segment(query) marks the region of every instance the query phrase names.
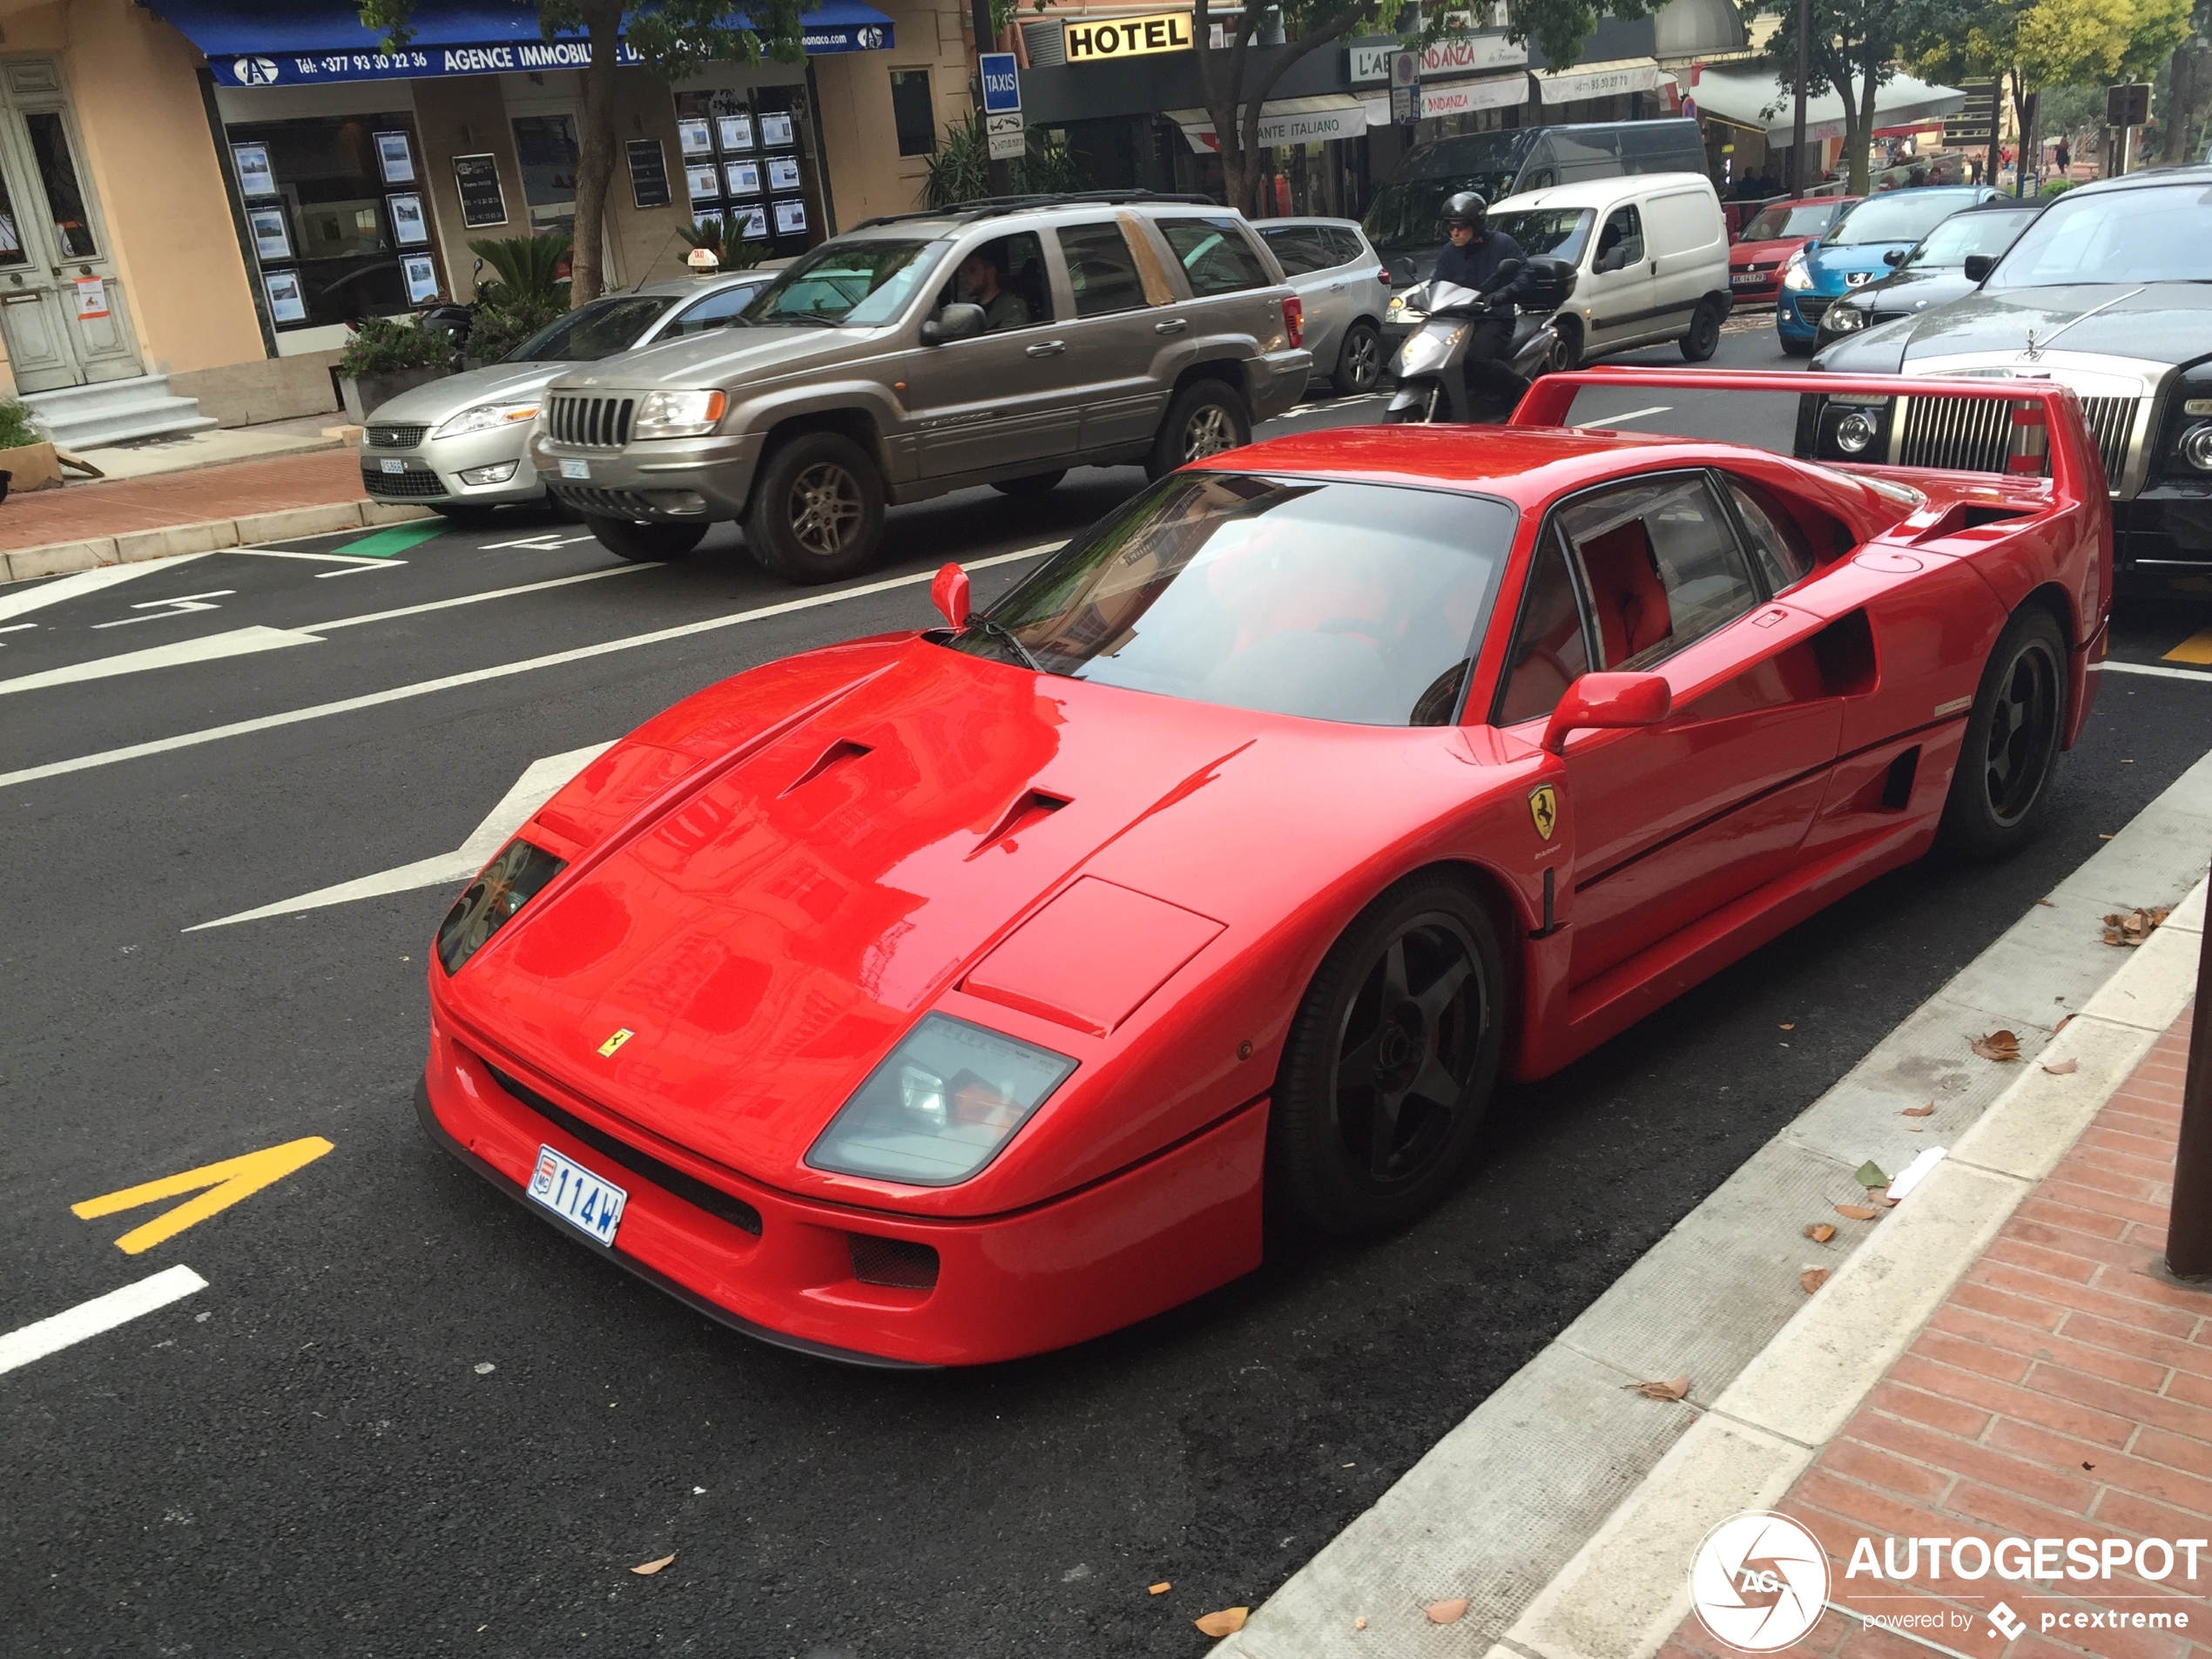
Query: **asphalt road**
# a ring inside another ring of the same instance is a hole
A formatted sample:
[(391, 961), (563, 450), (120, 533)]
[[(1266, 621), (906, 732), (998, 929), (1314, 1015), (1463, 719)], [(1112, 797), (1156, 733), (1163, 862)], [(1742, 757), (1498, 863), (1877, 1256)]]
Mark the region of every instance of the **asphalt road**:
[[(5, 1141), (0, 1153), (0, 1332), (183, 1264), (207, 1282), (184, 1299), (0, 1377), (0, 1648), (11, 1654), (867, 1656), (868, 1659), (1198, 1653), (1195, 1614), (1262, 1599), (1884, 1033), (2212, 744), (2212, 682), (2111, 674), (2039, 845), (2004, 867), (1905, 870), (1775, 943), (1561, 1075), (1502, 1099), (1463, 1188), (1402, 1238), (1364, 1248), (1279, 1241), (1261, 1271), (1184, 1309), (1081, 1349), (978, 1372), (895, 1376), (838, 1368), (746, 1342), (662, 1298), (519, 1211), (423, 1140), (408, 1099), (423, 1054), (425, 948), (449, 884), (194, 933), (185, 928), (455, 849), (532, 760), (612, 738), (703, 683), (815, 643), (929, 621), (925, 575), (948, 556), (975, 561), (1062, 538), (1139, 483), (1123, 472), (1081, 474), (1042, 502), (968, 495), (892, 515), (892, 556), (870, 592), (800, 596), (759, 573), (722, 532), (681, 567), (621, 567), (576, 530), (536, 522), (440, 537), (379, 557), (336, 538), (142, 569), (114, 587), (30, 610), (36, 590), (0, 588), (0, 820), (14, 876), (0, 892)], [(134, 1255), (113, 1242), (175, 1200), (85, 1221), (74, 1203), (310, 1136), (334, 1148), (219, 1215)], [(2212, 613), (2164, 603), (2122, 612), (2120, 655), (2148, 663), (2212, 623)], [(253, 630), (280, 636), (253, 652), (78, 679), (88, 664)], [(1733, 400), (1649, 397), (1688, 428), (1750, 439), (1771, 433)], [(572, 653), (793, 601), (819, 603), (645, 644)], [(1766, 334), (1728, 336), (1722, 363), (1779, 361)], [(1312, 408), (1293, 423), (1373, 418), (1364, 404)], [(1018, 560), (977, 572), (980, 596), (1027, 568)]]

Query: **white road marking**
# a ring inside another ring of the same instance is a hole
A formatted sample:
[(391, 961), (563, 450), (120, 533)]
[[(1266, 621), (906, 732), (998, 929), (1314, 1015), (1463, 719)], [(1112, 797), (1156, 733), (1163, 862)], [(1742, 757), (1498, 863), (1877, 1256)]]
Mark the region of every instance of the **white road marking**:
[[(924, 571), (642, 634), (294, 710), (0, 774), (0, 789), (365, 709), (387, 704), (702, 634), (744, 624), (933, 581), (935, 571)], [(1057, 550), (1056, 542), (963, 563), (970, 572)], [(432, 604), (381, 615), (395, 616), (443, 607)], [(382, 619), (374, 616), (349, 619), (355, 623)], [(345, 624), (323, 624), (318, 632)]]
[(561, 547), (596, 540), (593, 536), (587, 534), (562, 537), (556, 532), (547, 532), (538, 536), (495, 543), (482, 544), (477, 550), (485, 551), (525, 549), (532, 550), (549, 550)]
[(457, 850), (312, 892), (294, 899), (260, 907), (181, 930), (192, 932), (400, 893), (464, 882), (475, 875), (523, 822), (612, 743), (601, 743), (535, 760)]
[(74, 683), (320, 642), (314, 634), (256, 625), (0, 680), (0, 696)]
[(9, 1372), (120, 1325), (206, 1288), (207, 1282), (190, 1268), (180, 1264), (81, 1304), (53, 1316), (0, 1336), (0, 1374)]
[(1649, 416), (1669, 412), (1674, 406), (1653, 406), (1614, 415), (1575, 423), (1580, 428), (1608, 428)]
[(223, 590), (135, 604), (131, 609), (149, 614), (118, 619), (91, 625), (96, 631), (221, 608), (206, 601), (225, 597), (233, 597), (237, 590)]
[(209, 556), (202, 553), (166, 559), (106, 566), (66, 576), (17, 593), (0, 594), (0, 618), (11, 617), (38, 608), (78, 598), (158, 570), (173, 569), (181, 563)]
[(476, 593), (307, 625), (311, 631), (322, 632), (536, 592), (661, 567), (643, 563), (624, 563), (574, 576)]
[(408, 561), (395, 559), (365, 560), (349, 563), (349, 568), (316, 573), (315, 579), (328, 579), (348, 577), (403, 566)]
[(239, 548), (223, 550), (253, 556), (379, 567), (386, 567), (395, 564), (404, 564), (407, 561), (333, 554), (319, 554), (273, 549)]
[(2140, 675), (2205, 682), (2212, 682), (2212, 674), (2199, 671), (2130, 663), (2108, 659), (2097, 666), (2104, 671)]

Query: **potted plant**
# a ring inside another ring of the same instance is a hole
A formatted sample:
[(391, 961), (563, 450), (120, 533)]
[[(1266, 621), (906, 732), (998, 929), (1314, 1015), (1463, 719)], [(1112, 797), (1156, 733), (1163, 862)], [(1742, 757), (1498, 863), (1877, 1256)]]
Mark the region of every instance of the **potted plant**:
[(412, 317), (368, 318), (351, 327), (351, 335), (334, 368), (347, 416), (358, 425), (378, 407), (414, 387), (448, 374), (452, 347), (446, 334), (420, 327)]
[(20, 401), (0, 401), (0, 500), (10, 491), (20, 493), (60, 484), (64, 482), (55, 447), (41, 435), (30, 408)]

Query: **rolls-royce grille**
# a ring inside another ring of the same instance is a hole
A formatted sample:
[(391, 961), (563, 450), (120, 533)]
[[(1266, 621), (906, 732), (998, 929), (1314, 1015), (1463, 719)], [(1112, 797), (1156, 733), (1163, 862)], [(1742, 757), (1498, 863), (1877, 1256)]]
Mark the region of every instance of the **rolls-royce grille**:
[(448, 493), (440, 475), (434, 471), (412, 469), (397, 475), (364, 470), (362, 475), (365, 491), (372, 496), (406, 498), (438, 497)]
[(366, 428), (366, 443), (368, 447), (381, 448), (411, 448), (419, 445), (428, 434), (428, 426), (421, 424), (408, 425), (373, 425)]
[[(2005, 471), (2011, 425), (2011, 403), (2002, 399), (1916, 398), (1910, 400), (1898, 462), (1904, 465), (1992, 472)], [(2086, 423), (2100, 453), (2110, 488), (2116, 489), (2124, 469), (2137, 400), (2128, 397), (2094, 397), (2080, 399)]]
[(549, 430), (554, 442), (582, 447), (620, 448), (628, 441), (635, 401), (631, 398), (556, 396), (551, 400)]

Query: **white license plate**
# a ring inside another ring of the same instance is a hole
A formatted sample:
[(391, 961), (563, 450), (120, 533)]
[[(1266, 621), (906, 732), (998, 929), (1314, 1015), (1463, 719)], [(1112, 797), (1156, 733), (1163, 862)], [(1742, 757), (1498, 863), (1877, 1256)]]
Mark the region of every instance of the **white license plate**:
[(576, 459), (563, 459), (561, 463), (561, 477), (570, 480), (589, 480), (590, 474), (588, 462)]
[(527, 1189), (529, 1197), (589, 1234), (604, 1245), (611, 1246), (626, 1200), (626, 1192), (548, 1147), (542, 1146)]
[(405, 470), (405, 463), (401, 461), (395, 459), (385, 459), (381, 462), (381, 471), (385, 474), (392, 475), (402, 474)]
[(1737, 286), (1757, 286), (1764, 280), (1761, 273), (1754, 272), (1739, 272), (1731, 273), (1731, 282)]

